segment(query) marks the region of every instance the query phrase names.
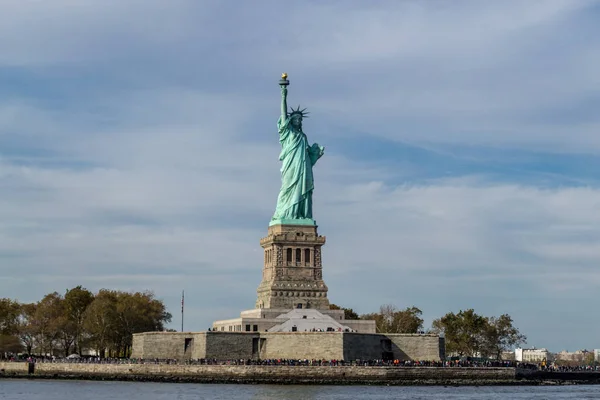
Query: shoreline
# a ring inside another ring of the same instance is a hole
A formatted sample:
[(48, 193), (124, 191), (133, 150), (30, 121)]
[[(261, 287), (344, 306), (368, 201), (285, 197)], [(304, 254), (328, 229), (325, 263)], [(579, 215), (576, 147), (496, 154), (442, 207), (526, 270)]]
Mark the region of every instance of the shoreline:
[(449, 386), (457, 387), (462, 386), (529, 386), (552, 385), (567, 385), (572, 383), (537, 382), (531, 381), (508, 381), (480, 380), (476, 381), (468, 380), (438, 380), (434, 379), (404, 380), (377, 381), (363, 380), (328, 380), (295, 378), (287, 379), (256, 379), (222, 378), (184, 377), (164, 376), (160, 377), (136, 376), (109, 376), (68, 374), (70, 375), (38, 375), (34, 376), (22, 375), (4, 376), (0, 375), (0, 379), (15, 380), (28, 380), (37, 381), (54, 380), (77, 381), (100, 381), (169, 383), (210, 384), (269, 385), (278, 385), (345, 386)]
[(250, 379), (228, 378), (177, 377), (157, 376), (152, 377), (144, 376), (108, 376), (68, 374), (70, 375), (38, 375), (34, 376), (22, 375), (0, 375), (0, 379), (41, 381), (52, 380), (78, 381), (136, 382), (202, 384), (228, 384), (251, 385), (283, 385), (338, 386), (429, 386), (456, 387), (471, 386), (475, 387), (484, 386), (561, 386), (584, 385), (599, 385), (600, 381), (562, 380), (535, 380), (517, 379), (512, 381), (498, 380), (442, 380), (432, 379), (376, 381), (362, 380), (339, 380), (299, 379)]
[(519, 370), (511, 367), (420, 367), (352, 366), (267, 366), (211, 365), (196, 366), (190, 365), (141, 364), (90, 364), (44, 363), (35, 364), (32, 371), (28, 362), (0, 362), (0, 379), (65, 380), (113, 381), (183, 383), (230, 384), (327, 385), (404, 386), (525, 386), (591, 384), (600, 384), (600, 373), (536, 371)]

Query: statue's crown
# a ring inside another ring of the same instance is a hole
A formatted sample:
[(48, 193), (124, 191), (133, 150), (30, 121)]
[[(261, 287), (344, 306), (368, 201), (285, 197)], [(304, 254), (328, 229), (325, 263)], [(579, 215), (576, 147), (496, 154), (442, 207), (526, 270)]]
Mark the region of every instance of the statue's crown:
[(299, 105), (297, 108), (298, 109), (293, 109), (293, 107), (291, 107), (291, 111), (289, 113), (289, 117), (291, 117), (294, 115), (299, 115), (303, 118), (308, 118), (308, 112), (306, 112), (306, 108), (305, 108), (301, 110)]

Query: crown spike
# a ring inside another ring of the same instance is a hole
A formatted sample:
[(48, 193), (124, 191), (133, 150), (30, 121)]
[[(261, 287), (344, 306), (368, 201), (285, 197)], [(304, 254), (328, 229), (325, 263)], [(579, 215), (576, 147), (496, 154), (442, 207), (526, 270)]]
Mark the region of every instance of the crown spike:
[(289, 116), (295, 115), (299, 115), (304, 118), (308, 118), (308, 116), (309, 112), (306, 112), (307, 108), (301, 109), (300, 105), (297, 105), (299, 106), (295, 109), (292, 107), (290, 107)]

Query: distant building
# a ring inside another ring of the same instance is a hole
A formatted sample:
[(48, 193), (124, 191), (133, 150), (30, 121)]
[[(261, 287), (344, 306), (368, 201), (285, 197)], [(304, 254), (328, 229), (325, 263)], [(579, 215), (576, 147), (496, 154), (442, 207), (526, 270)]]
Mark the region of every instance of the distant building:
[(574, 352), (569, 352), (565, 350), (562, 351), (556, 354), (556, 361), (563, 361), (568, 362), (583, 363), (585, 359), (586, 354), (590, 352), (586, 350), (578, 350)]
[(539, 363), (544, 361), (548, 361), (550, 357), (550, 354), (548, 350), (544, 348), (539, 349), (533, 348), (527, 349), (519, 348), (515, 348), (515, 361), (524, 362), (535, 363)]
[(599, 362), (600, 362), (600, 349), (595, 349), (593, 350), (594, 354), (594, 361)]

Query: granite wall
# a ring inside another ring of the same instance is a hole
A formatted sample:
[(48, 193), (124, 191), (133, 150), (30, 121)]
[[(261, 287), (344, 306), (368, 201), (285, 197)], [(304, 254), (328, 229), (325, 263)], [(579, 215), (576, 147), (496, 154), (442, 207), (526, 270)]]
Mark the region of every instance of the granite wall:
[(433, 334), (385, 334), (385, 337), (391, 341), (392, 346), (393, 358), (403, 360), (437, 360), (445, 358), (445, 343), (443, 338)]
[(52, 378), (110, 379), (133, 380), (158, 380), (206, 382), (240, 382), (287, 383), (328, 383), (343, 384), (358, 383), (437, 384), (443, 384), (454, 381), (467, 384), (480, 383), (506, 383), (515, 382), (515, 368), (447, 368), (425, 367), (374, 367), (352, 366), (345, 367), (325, 366), (255, 366), (233, 365), (180, 365), (158, 364), (102, 364), (36, 363), (34, 374), (28, 375), (28, 362), (0, 362), (0, 374), (6, 377), (15, 376), (23, 376)]
[(260, 337), (259, 333), (245, 332), (203, 332), (206, 344), (205, 352), (205, 356), (200, 358), (237, 360), (242, 359), (255, 359), (259, 358), (258, 349), (253, 349), (253, 341)]
[(169, 358), (176, 359), (204, 358), (196, 356), (202, 354), (194, 354), (196, 348), (202, 348), (206, 346), (202, 343), (205, 339), (201, 333), (179, 332), (149, 332), (139, 335), (133, 335), (132, 348), (132, 357), (137, 358), (155, 359), (153, 358), (164, 359)]
[(343, 360), (343, 333), (335, 332), (279, 332), (275, 333), (261, 333), (260, 337), (265, 340), (261, 349), (260, 356), (261, 359), (302, 359), (339, 360)]
[(437, 335), (387, 334), (372, 334), (341, 332), (210, 332), (189, 333), (169, 332), (148, 332), (134, 335), (132, 358), (155, 359), (199, 359), (206, 358), (222, 360), (247, 359), (304, 359), (339, 360), (374, 359), (423, 360), (440, 360), (443, 356), (444, 344)]

